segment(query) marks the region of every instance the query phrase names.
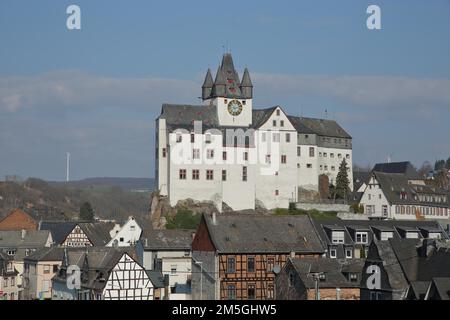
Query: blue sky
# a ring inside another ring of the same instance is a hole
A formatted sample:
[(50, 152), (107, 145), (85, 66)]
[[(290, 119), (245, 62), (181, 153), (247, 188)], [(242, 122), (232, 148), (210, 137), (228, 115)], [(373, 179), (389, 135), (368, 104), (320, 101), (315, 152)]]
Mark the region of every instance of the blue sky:
[[(450, 156), (450, 4), (447, 0), (415, 1), (224, 1), (45, 1), (0, 0), (0, 175), (14, 174), (60, 180), (65, 178), (65, 151), (72, 153), (72, 175), (74, 179), (95, 176), (121, 176), (152, 177), (154, 170), (154, 121), (163, 102), (197, 103), (204, 74), (208, 66), (215, 70), (220, 61), (224, 45), (228, 45), (238, 71), (248, 66), (254, 83), (255, 105), (262, 107), (280, 104), (288, 113), (321, 118), (327, 108), (329, 118), (336, 119), (354, 138), (354, 161), (362, 166), (384, 161), (389, 153), (394, 161), (409, 160), (416, 164)], [(66, 27), (66, 7), (74, 3), (81, 7), (82, 30), (69, 32)], [(382, 30), (371, 31), (366, 28), (366, 8), (371, 3), (381, 7)]]

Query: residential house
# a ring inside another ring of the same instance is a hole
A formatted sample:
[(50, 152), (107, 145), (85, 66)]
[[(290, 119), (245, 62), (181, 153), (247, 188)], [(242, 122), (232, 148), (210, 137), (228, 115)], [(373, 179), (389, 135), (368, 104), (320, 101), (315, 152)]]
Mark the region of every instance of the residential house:
[(50, 232), (45, 230), (23, 230), (19, 231), (0, 231), (0, 252), (8, 256), (11, 260), (16, 271), (18, 271), (19, 275), (15, 281), (20, 289), (19, 294), (22, 294), (24, 265), (24, 258), (30, 255), (37, 250), (47, 247), (50, 247), (52, 243), (52, 238)]
[(126, 222), (121, 226), (117, 225), (110, 231), (110, 235), (111, 239), (106, 245), (107, 246), (130, 247), (135, 245), (139, 241), (142, 231), (142, 229), (137, 222), (134, 217), (130, 216)]
[(292, 216), (283, 216), (244, 214), (234, 214), (208, 215), (204, 213), (192, 244), (192, 295), (193, 299), (275, 299), (275, 277), (281, 270), (288, 258), (319, 257), (324, 254), (325, 249), (309, 217), (304, 215)]
[(111, 240), (110, 232), (114, 226), (112, 223), (96, 222), (85, 222), (63, 221), (42, 221), (39, 225), (39, 230), (49, 230), (51, 233), (55, 244), (65, 247), (76, 247), (99, 246), (106, 246)]
[(37, 230), (38, 226), (38, 222), (29, 214), (20, 209), (16, 209), (11, 211), (7, 216), (0, 220), (0, 231), (15, 230)]
[[(132, 250), (125, 250), (115, 247), (94, 247), (83, 250), (77, 249), (64, 249), (61, 267), (53, 278), (52, 283), (52, 298), (55, 300), (152, 300), (161, 298), (161, 291), (164, 287), (164, 280), (161, 273), (147, 272), (137, 261), (134, 257)], [(70, 277), (75, 265), (77, 269), (79, 278), (78, 288), (76, 282)]]
[(385, 219), (408, 220), (415, 219), (420, 220), (429, 219), (434, 220), (441, 219), (448, 220), (450, 216), (450, 192), (423, 184), (413, 184), (406, 175), (397, 173), (389, 173), (373, 171), (370, 179), (361, 197), (360, 203), (364, 208), (364, 214), (371, 219)]
[(141, 238), (141, 242), (144, 248), (143, 257), (143, 265), (146, 270), (151, 270), (158, 271), (169, 278), (169, 282), (170, 292), (168, 292), (168, 298), (172, 300), (187, 300), (191, 299), (191, 287), (192, 267), (191, 244), (195, 230), (178, 230), (145, 230)]
[(23, 298), (24, 300), (45, 299), (52, 299), (52, 278), (57, 273), (62, 261), (63, 253), (64, 249), (60, 247), (51, 247), (49, 248), (43, 248), (24, 258), (24, 262), (23, 285), (24, 289)]
[(326, 258), (290, 258), (276, 278), (276, 299), (283, 300), (359, 300), (361, 275), (364, 262), (362, 259), (351, 259), (341, 260)]
[(19, 295), (20, 289), (18, 285), (19, 272), (15, 268), (11, 257), (1, 252), (0, 253), (0, 300), (19, 300)]
[(363, 258), (367, 257), (370, 244), (374, 238), (381, 241), (386, 241), (392, 238), (396, 238), (400, 239), (407, 238), (414, 238), (418, 239), (429, 238), (437, 238), (448, 239), (449, 237), (445, 231), (437, 221), (427, 221), (413, 220), (407, 221), (403, 220), (399, 221), (395, 220), (355, 220), (325, 219), (317, 220), (313, 219), (314, 225), (326, 249), (326, 256), (330, 258), (344, 259)]
[(369, 254), (364, 265), (361, 286), (361, 299), (366, 300), (401, 300), (405, 299), (418, 300), (425, 299), (432, 283), (435, 278), (450, 278), (450, 252), (448, 243), (442, 239), (405, 239), (393, 238), (388, 241), (379, 241), (375, 239), (371, 244), (369, 250)]

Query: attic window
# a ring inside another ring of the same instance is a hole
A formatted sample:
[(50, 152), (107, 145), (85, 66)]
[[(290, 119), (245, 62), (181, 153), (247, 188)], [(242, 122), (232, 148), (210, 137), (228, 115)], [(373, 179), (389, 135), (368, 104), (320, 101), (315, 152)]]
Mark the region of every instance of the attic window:
[(326, 276), (325, 273), (320, 273), (319, 275), (319, 279), (322, 283), (323, 282), (326, 280)]
[(279, 116), (280, 115), (280, 111), (278, 108), (276, 111), (276, 115)]

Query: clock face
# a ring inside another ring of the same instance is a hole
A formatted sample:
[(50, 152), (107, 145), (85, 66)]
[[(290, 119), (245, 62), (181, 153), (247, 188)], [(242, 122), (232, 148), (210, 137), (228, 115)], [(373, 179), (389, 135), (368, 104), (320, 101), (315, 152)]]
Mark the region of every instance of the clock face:
[(236, 116), (238, 116), (242, 111), (242, 104), (240, 101), (236, 100), (233, 100), (228, 103), (228, 111), (231, 115)]

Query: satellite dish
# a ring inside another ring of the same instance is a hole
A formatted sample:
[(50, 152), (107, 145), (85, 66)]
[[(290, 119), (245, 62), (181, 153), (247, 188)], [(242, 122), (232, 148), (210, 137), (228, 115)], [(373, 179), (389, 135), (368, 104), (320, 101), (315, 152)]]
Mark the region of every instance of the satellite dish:
[(275, 265), (272, 270), (275, 274), (279, 274), (281, 270), (281, 269), (279, 265)]

